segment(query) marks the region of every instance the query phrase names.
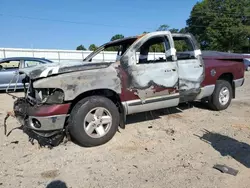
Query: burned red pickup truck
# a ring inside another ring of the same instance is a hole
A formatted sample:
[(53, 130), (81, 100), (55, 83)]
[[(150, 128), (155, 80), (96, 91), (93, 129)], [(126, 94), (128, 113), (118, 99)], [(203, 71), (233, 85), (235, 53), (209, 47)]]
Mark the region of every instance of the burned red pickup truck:
[[(244, 82), (244, 67), (243, 58), (235, 54), (212, 52), (201, 52), (194, 37), (190, 34), (177, 34), (166, 31), (158, 31), (142, 35), (121, 39), (106, 43), (93, 52), (81, 62), (74, 62), (65, 64), (55, 63), (20, 69), (20, 74), (25, 74), (24, 85), (30, 85), (25, 90), (25, 97), (19, 98), (14, 102), (14, 114), (21, 124), (21, 129), (28, 134), (31, 140), (36, 139), (40, 145), (56, 146), (65, 138), (72, 138), (81, 146), (97, 146), (108, 142), (115, 134), (119, 126), (125, 129), (126, 116), (130, 114), (177, 106), (181, 103), (193, 101), (206, 101), (213, 110), (224, 110), (230, 105), (231, 99), (235, 98), (235, 88), (242, 86)], [(116, 59), (99, 61), (94, 60), (103, 57), (103, 51), (111, 51), (117, 51)]]

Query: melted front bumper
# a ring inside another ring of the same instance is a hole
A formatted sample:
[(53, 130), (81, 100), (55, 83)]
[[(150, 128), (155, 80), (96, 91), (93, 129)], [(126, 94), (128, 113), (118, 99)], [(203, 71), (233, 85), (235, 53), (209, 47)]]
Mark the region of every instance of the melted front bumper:
[(15, 115), (21, 124), (32, 130), (44, 132), (42, 131), (54, 131), (63, 129), (65, 124), (66, 119), (68, 116), (68, 112), (70, 107), (70, 103), (62, 104), (45, 105), (37, 106), (32, 106), (27, 103), (27, 102), (23, 101), (14, 103), (14, 111)]
[(51, 131), (60, 130), (64, 128), (65, 122), (68, 115), (66, 114), (62, 115), (46, 116), (43, 117), (35, 116), (29, 116), (27, 120), (25, 121), (25, 125), (29, 128), (33, 130), (40, 131)]

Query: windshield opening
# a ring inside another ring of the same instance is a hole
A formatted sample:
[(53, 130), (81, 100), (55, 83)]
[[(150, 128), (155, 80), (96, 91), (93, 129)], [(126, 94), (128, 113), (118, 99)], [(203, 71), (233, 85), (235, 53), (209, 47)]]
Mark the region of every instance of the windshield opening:
[(137, 37), (132, 37), (130, 38), (122, 39), (110, 42), (105, 44), (101, 46), (95, 51), (88, 55), (84, 60), (84, 61), (95, 62), (110, 62), (115, 63), (113, 62), (119, 61), (120, 58), (126, 51), (137, 39)]

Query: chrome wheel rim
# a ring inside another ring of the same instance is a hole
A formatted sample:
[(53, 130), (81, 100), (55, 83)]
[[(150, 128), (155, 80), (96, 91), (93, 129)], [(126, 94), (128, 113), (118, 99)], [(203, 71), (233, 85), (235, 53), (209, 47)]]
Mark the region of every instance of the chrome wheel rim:
[(219, 100), (220, 104), (225, 105), (228, 103), (230, 97), (230, 93), (228, 88), (227, 87), (223, 87), (220, 91), (219, 96)]
[(87, 114), (85, 118), (83, 123), (84, 129), (87, 135), (93, 138), (100, 138), (107, 134), (109, 131), (112, 125), (112, 117), (110, 112), (105, 108), (101, 107), (96, 107), (98, 108), (91, 109)]

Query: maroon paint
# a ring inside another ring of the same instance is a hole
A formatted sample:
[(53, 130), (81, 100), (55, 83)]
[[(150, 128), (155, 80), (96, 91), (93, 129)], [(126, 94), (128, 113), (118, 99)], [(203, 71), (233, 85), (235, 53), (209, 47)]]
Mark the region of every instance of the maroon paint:
[(34, 110), (32, 116), (39, 116), (41, 117), (46, 116), (50, 116), (59, 115), (68, 114), (68, 113), (71, 103), (68, 103), (64, 104), (59, 104), (49, 105), (45, 105), (38, 107), (35, 109)]
[(122, 88), (120, 96), (120, 98), (122, 102), (124, 101), (135, 100), (139, 99), (138, 95), (135, 95), (134, 92), (136, 91), (131, 91), (127, 89), (128, 87), (128, 76), (126, 72), (119, 66), (118, 69), (121, 81)]
[[(203, 82), (202, 81), (202, 86), (210, 85), (214, 85), (220, 76), (225, 73), (232, 73), (234, 81), (236, 79), (244, 78), (244, 66), (243, 59), (240, 63), (237, 59), (220, 59), (217, 57), (212, 57), (206, 58), (206, 57), (202, 59), (204, 59), (205, 67), (205, 78)], [(211, 71), (213, 68), (216, 72), (215, 76), (213, 76), (211, 75)]]
[(154, 92), (160, 92), (166, 90), (168, 90), (171, 94), (173, 92), (177, 93), (179, 91), (174, 88), (167, 88), (156, 86), (154, 86), (153, 89)]

